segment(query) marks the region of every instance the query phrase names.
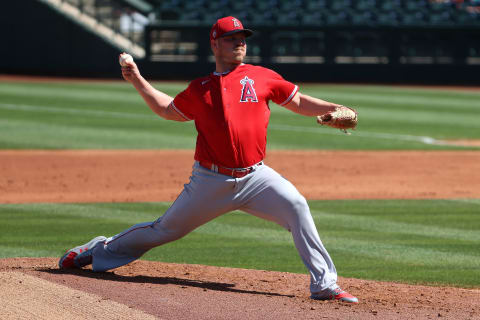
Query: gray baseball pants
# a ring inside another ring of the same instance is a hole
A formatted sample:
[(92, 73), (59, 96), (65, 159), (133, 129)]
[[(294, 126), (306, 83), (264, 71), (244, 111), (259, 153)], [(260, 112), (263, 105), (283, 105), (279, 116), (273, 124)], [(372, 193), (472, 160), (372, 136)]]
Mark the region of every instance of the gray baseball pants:
[(234, 178), (205, 169), (195, 162), (190, 181), (172, 205), (163, 216), (153, 222), (140, 223), (108, 239), (104, 245), (99, 245), (95, 247), (92, 254), (94, 271), (104, 271), (122, 266), (139, 258), (150, 249), (181, 238), (198, 227), (221, 215), (234, 210), (240, 210), (266, 220), (275, 222), (291, 232), (296, 247), (311, 276), (310, 291), (315, 293), (334, 286), (337, 280), (337, 273), (334, 265), (318, 234), (306, 200), (291, 183), (271, 168), (265, 165), (258, 166), (255, 171), (241, 178)]

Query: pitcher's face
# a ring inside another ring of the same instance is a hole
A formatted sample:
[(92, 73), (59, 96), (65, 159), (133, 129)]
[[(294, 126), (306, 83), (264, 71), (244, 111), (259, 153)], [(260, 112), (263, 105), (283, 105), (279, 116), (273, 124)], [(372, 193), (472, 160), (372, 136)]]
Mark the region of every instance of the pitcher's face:
[(242, 63), (244, 58), (246, 55), (246, 44), (245, 35), (241, 32), (239, 32), (234, 34), (227, 36), (219, 38), (211, 43), (212, 47), (215, 57), (225, 63), (234, 64), (238, 64)]

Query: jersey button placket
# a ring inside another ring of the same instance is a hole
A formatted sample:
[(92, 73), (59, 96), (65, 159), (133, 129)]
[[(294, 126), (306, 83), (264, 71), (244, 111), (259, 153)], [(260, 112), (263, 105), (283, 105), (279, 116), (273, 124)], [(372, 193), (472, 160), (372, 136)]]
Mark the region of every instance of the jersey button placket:
[(226, 96), (227, 92), (226, 93), (227, 89), (226, 87), (223, 87), (223, 92), (225, 95), (224, 97), (225, 101), (224, 99), (225, 103), (225, 107), (227, 108), (231, 106), (230, 105), (228, 101), (228, 99), (226, 99), (227, 95)]
[(219, 79), (221, 80), (220, 82), (222, 99), (225, 117), (226, 121), (228, 119), (227, 112), (228, 107), (230, 107), (229, 98), (228, 94), (227, 93), (227, 80), (224, 75)]

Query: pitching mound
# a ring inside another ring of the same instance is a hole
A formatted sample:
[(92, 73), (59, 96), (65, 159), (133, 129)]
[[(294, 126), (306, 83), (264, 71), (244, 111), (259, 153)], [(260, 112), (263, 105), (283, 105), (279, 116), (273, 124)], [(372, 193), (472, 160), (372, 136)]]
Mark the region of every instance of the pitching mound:
[(57, 267), (57, 259), (49, 258), (0, 259), (0, 297), (3, 305), (0, 315), (2, 319), (70, 319), (74, 318), (101, 319), (149, 319), (153, 318), (168, 319), (432, 319), (436, 318), (453, 319), (478, 319), (480, 315), (480, 291), (455, 288), (419, 286), (341, 278), (339, 282), (343, 287), (360, 298), (360, 304), (353, 305), (332, 301), (314, 301), (309, 299), (307, 289), (308, 275), (240, 269), (223, 268), (195, 265), (184, 265), (142, 261), (105, 273), (94, 273), (90, 270), (59, 271)]

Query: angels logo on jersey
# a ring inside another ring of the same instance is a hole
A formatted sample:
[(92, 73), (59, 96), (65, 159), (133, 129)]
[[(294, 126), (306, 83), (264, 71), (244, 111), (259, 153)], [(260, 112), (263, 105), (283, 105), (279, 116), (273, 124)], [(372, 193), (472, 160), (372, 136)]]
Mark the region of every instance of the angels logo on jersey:
[(246, 75), (245, 78), (239, 81), (243, 85), (242, 89), (240, 102), (251, 102), (258, 102), (257, 96), (253, 85), (255, 80), (251, 79), (249, 79)]

